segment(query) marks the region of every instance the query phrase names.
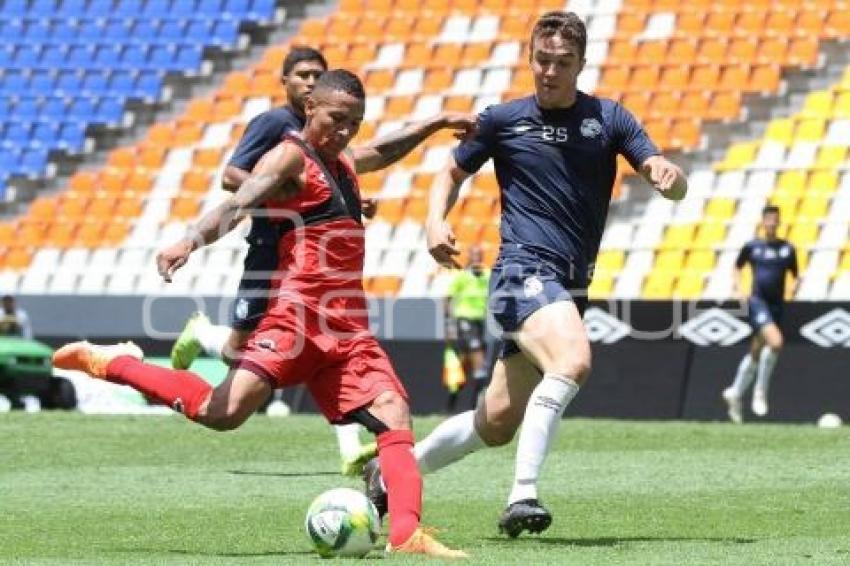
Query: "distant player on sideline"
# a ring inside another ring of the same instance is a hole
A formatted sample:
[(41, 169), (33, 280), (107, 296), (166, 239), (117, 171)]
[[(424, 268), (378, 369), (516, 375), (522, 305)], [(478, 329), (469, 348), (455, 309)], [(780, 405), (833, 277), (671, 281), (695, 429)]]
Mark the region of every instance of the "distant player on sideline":
[(235, 227), (241, 218), (262, 206), (280, 220), (281, 239), (270, 304), (258, 325), (240, 349), (240, 357), (224, 382), (215, 388), (195, 374), (185, 370), (166, 369), (141, 362), (142, 351), (131, 342), (103, 347), (79, 341), (60, 348), (54, 355), (54, 367), (84, 371), (97, 378), (128, 385), (184, 414), (187, 418), (218, 431), (237, 428), (265, 402), (274, 388), (304, 383), (329, 422), (358, 421), (377, 435), (378, 453), (386, 482), (391, 516), (388, 551), (452, 558), (466, 557), (464, 552), (448, 549), (420, 526), (422, 480), (411, 450), (413, 443), (407, 396), (387, 356), (369, 329), (368, 311), (362, 283), (365, 238), (356, 172), (374, 171), (442, 127), (468, 134), (475, 122), (467, 117), (420, 124), (418, 135), (400, 135), (395, 144), (346, 152), (347, 145), (359, 130), (365, 107), (365, 93), (360, 79), (346, 70), (331, 70), (320, 76), (306, 105), (306, 124), (301, 136), (290, 135), (262, 159), (234, 195), (200, 219), (192, 235), (158, 253), (157, 267), (167, 282), (197, 248), (211, 243)]
[[(478, 245), (469, 248), (469, 262), (466, 269), (457, 272), (449, 285), (445, 308), (445, 315), (454, 335), (454, 346), (459, 356), (465, 375), (473, 379), (472, 409), (476, 405), (479, 393), (484, 389), (488, 375), (485, 357), (485, 322), (487, 311), (487, 301), (490, 273), (483, 263), (483, 253)], [(449, 411), (453, 412), (458, 392), (450, 393)]]
[[(230, 326), (213, 324), (203, 312), (196, 312), (189, 319), (171, 351), (172, 366), (176, 369), (188, 369), (202, 351), (213, 357), (228, 360), (227, 352), (234, 354), (258, 324), (268, 305), (272, 274), (278, 262), (277, 246), (279, 239), (277, 226), (264, 214), (252, 215), (250, 231), (247, 236), (248, 248), (236, 297), (232, 304)], [(307, 47), (295, 47), (288, 53), (283, 62), (281, 80), (287, 94), (287, 104), (261, 113), (250, 121), (224, 171), (221, 188), (234, 193), (248, 177), (262, 156), (278, 145), (286, 134), (301, 132), (305, 123), (305, 102), (319, 76), (328, 69), (326, 61), (320, 51)], [(373, 442), (362, 446), (359, 437), (360, 425), (353, 423), (335, 427), (342, 464), (340, 469), (344, 475), (357, 475), (365, 461), (374, 456), (376, 448)], [(268, 409), (269, 415), (286, 407), (277, 390)], [(363, 207), (367, 217), (375, 211), (373, 205)]]
[[(755, 379), (751, 409), (756, 416), (765, 416), (768, 412), (768, 393), (771, 376), (783, 344), (783, 336), (780, 328), (784, 302), (786, 273), (790, 272), (795, 279), (792, 296), (796, 293), (799, 282), (796, 251), (791, 243), (776, 236), (780, 221), (780, 211), (778, 207), (769, 205), (764, 208), (762, 216), (763, 239), (753, 239), (743, 247), (736, 261), (734, 273), (735, 288), (742, 302), (747, 302), (749, 321), (754, 333), (749, 351), (741, 361), (732, 385), (723, 391), (722, 396), (727, 404), (729, 419), (736, 423), (743, 422), (742, 398)], [(752, 268), (752, 288), (749, 294), (743, 286), (742, 269), (748, 263)]]
[[(456, 201), (461, 184), (491, 158), (501, 190), (501, 249), (490, 278), (490, 311), (505, 333), (502, 352), (478, 409), (450, 417), (414, 447), (423, 474), (437, 470), (482, 447), (508, 444), (522, 423), (517, 449), (514, 483), (498, 529), (514, 538), (524, 530), (540, 533), (551, 524), (551, 516), (538, 499), (537, 485), (542, 465), (566, 408), (589, 375), (591, 352), (582, 320), (588, 286), (598, 251), (616, 175), (616, 156), (621, 153), (665, 199), (681, 200), (687, 192), (687, 180), (681, 169), (663, 157), (634, 117), (618, 103), (577, 91), (577, 77), (585, 65), (586, 27), (575, 13), (557, 11), (544, 14), (535, 24), (531, 37), (530, 64), (536, 86), (534, 95), (490, 107), (479, 115), (477, 137), (460, 145), (432, 191), (427, 229), (429, 251), (441, 266), (457, 266), (455, 238), (445, 218)], [(374, 459), (364, 469), (368, 496), (380, 503), (380, 484)]]

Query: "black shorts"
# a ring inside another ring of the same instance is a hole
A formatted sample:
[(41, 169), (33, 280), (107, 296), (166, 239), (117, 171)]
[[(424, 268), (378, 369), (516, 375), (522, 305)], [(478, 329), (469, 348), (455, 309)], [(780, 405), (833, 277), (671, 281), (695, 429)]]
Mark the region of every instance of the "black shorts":
[(278, 251), (276, 247), (250, 245), (244, 260), (243, 275), (240, 281), (236, 296), (231, 308), (230, 325), (232, 329), (240, 331), (250, 331), (254, 330), (265, 313), (268, 306), (272, 275), (278, 266)]
[[(576, 283), (558, 272), (547, 264), (530, 256), (517, 254), (498, 258), (491, 274), (489, 293), (489, 308), (503, 332), (512, 333), (517, 332), (528, 317), (544, 306), (559, 301), (572, 301), (582, 317), (587, 305), (587, 292), (586, 285)], [(521, 351), (518, 346), (512, 339), (503, 337), (499, 358), (506, 358)]]
[(754, 331), (757, 332), (763, 327), (769, 324), (773, 324), (780, 325), (783, 313), (783, 305), (780, 303), (770, 303), (759, 297), (753, 296), (748, 301), (748, 314), (749, 322)]
[(459, 353), (466, 354), (476, 350), (483, 350), (484, 344), (484, 320), (480, 320), (463, 318), (459, 318), (455, 320), (457, 336), (455, 347)]

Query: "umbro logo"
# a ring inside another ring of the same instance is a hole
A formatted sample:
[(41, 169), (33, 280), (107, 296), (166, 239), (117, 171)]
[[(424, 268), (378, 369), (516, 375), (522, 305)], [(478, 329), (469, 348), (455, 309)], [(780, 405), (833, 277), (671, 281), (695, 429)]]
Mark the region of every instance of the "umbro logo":
[(850, 347), (850, 313), (841, 308), (836, 308), (800, 327), (800, 334), (815, 344), (822, 347), (832, 347), (837, 346)]
[(517, 134), (522, 134), (529, 131), (533, 129), (533, 126), (529, 124), (521, 124), (513, 128), (513, 132)]
[(595, 343), (612, 344), (629, 335), (632, 330), (631, 326), (601, 309), (597, 307), (591, 307), (585, 312), (584, 319), (584, 324), (589, 341)]
[(733, 345), (751, 334), (750, 327), (725, 311), (719, 308), (713, 308), (698, 314), (680, 326), (678, 331), (679, 335), (693, 343), (702, 346), (716, 345), (725, 346)]

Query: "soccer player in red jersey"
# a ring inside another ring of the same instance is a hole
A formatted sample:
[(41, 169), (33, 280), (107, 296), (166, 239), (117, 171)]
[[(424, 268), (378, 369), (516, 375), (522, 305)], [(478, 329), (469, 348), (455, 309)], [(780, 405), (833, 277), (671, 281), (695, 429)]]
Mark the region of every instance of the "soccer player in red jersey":
[(365, 94), (360, 79), (346, 70), (327, 71), (317, 81), (306, 107), (307, 122), (301, 136), (290, 136), (263, 157), (235, 195), (201, 218), (192, 235), (164, 250), (157, 257), (158, 270), (167, 279), (187, 261), (193, 250), (216, 240), (258, 207), (265, 207), (280, 228), (279, 263), (273, 282), (274, 291), (265, 315), (242, 349), (239, 361), (222, 384), (214, 388), (197, 375), (185, 370), (170, 370), (143, 363), (141, 350), (131, 342), (101, 347), (84, 342), (69, 343), (54, 354), (54, 367), (84, 371), (94, 377), (129, 386), (174, 408), (193, 421), (218, 431), (237, 428), (266, 401), (273, 389), (304, 383), (327, 419), (333, 423), (357, 421), (376, 434), (379, 459), (389, 498), (390, 527), (388, 548), (391, 552), (423, 554), (446, 558), (466, 558), (466, 553), (445, 547), (420, 525), (422, 480), (411, 450), (413, 443), (407, 395), (383, 349), (369, 330), (366, 300), (362, 285), (364, 231), (361, 221), (361, 203), (355, 173), (379, 169), (386, 160), (413, 147), (439, 128), (449, 127), (465, 135), (473, 128), (473, 117), (449, 115), (424, 127), (418, 136), (407, 135), (382, 151), (374, 148), (346, 152), (347, 145), (357, 133), (364, 114)]

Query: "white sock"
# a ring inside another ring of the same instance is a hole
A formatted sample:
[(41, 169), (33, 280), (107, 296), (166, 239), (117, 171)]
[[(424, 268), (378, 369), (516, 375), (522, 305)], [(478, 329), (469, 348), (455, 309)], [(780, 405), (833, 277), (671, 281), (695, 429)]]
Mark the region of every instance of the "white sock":
[(232, 331), (228, 326), (221, 325), (203, 324), (199, 324), (195, 330), (195, 334), (205, 353), (209, 356), (221, 359), (223, 356), (223, 352), (226, 346)]
[(347, 461), (355, 459), (359, 454), (361, 447), (359, 435), (360, 424), (355, 423), (339, 425), (334, 426), (338, 442), (340, 457)]
[(754, 392), (760, 395), (767, 396), (770, 383), (770, 379), (778, 358), (778, 354), (770, 347), (764, 346), (760, 353), (758, 369), (756, 383)]
[(413, 452), (419, 466), (420, 472), (424, 474), (438, 470), (462, 458), (468, 454), (485, 446), (484, 442), (478, 434), (474, 426), (474, 419), (475, 411), (470, 410), (447, 419), (441, 423), (425, 438), (414, 445)]
[(750, 353), (748, 352), (741, 361), (738, 367), (736, 375), (732, 385), (731, 384), (731, 389), (735, 391), (737, 397), (742, 397), (752, 383), (756, 373), (757, 368)]
[(517, 447), (514, 485), (508, 499), (509, 504), (520, 500), (537, 498), (537, 483), (541, 468), (565, 410), (579, 390), (578, 384), (568, 377), (547, 373), (533, 391), (527, 405)]

